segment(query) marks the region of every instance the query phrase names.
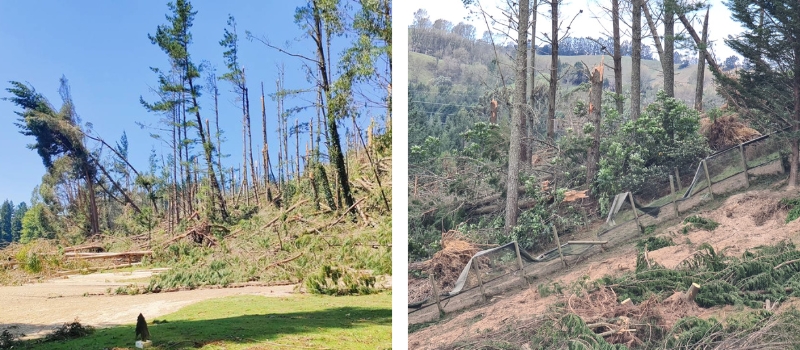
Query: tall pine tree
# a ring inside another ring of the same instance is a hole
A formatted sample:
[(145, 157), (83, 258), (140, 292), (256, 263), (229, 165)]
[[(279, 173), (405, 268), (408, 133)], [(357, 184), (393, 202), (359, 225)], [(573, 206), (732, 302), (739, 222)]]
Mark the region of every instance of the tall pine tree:
[(740, 23), (744, 30), (742, 34), (725, 40), (726, 44), (748, 61), (753, 63), (752, 69), (739, 69), (737, 79), (727, 77), (714, 70), (716, 77), (721, 83), (721, 94), (730, 96), (735, 105), (744, 107), (739, 113), (758, 123), (762, 123), (761, 127), (767, 129), (791, 126), (790, 138), (792, 153), (790, 163), (789, 187), (795, 187), (797, 183), (798, 159), (800, 152), (798, 148), (798, 138), (800, 128), (800, 1), (771, 1), (759, 0), (755, 1), (733, 0), (725, 4), (729, 7), (733, 19)]

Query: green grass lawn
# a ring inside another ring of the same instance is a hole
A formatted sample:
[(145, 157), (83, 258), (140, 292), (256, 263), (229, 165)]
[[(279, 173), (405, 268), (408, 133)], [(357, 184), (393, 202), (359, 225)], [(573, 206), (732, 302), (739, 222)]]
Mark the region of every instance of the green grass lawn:
[[(238, 296), (200, 302), (186, 307), (174, 313), (153, 319), (147, 319), (154, 349), (294, 349), (298, 348), (329, 349), (391, 349), (391, 293), (382, 293), (377, 295), (336, 297), (320, 296), (300, 296), (284, 298), (272, 298), (257, 296)], [(99, 329), (92, 335), (75, 340), (60, 342), (26, 343), (20, 348), (33, 349), (134, 349), (135, 324), (124, 326)]]

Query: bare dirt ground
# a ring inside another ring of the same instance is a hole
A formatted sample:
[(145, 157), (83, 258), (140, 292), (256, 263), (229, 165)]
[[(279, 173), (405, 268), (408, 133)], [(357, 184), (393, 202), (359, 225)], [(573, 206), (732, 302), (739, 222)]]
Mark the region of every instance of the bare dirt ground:
[[(650, 260), (672, 269), (694, 254), (700, 244), (708, 243), (717, 251), (729, 255), (738, 256), (748, 249), (771, 244), (784, 240), (800, 243), (800, 219), (785, 224), (786, 212), (778, 209), (779, 199), (797, 197), (800, 191), (780, 189), (756, 190), (734, 195), (726, 199), (718, 208), (694, 213), (682, 213), (681, 217), (697, 215), (719, 222), (720, 226), (713, 231), (690, 230), (687, 234), (683, 234), (684, 223), (660, 228), (655, 235), (671, 237), (676, 245), (649, 252)], [(408, 344), (410, 349), (434, 349), (452, 346), (456, 343), (478, 337), (481, 333), (521, 324), (543, 314), (555, 303), (562, 300), (564, 296), (551, 295), (547, 297), (541, 297), (533, 284), (531, 288), (515, 293), (493, 297), (487, 304), (453, 315), (442, 321), (410, 334)], [(591, 281), (607, 275), (617, 276), (635, 269), (636, 249), (633, 244), (627, 244), (574, 264), (562, 274), (552, 277), (552, 281), (565, 285), (587, 278)], [(719, 316), (731, 312), (731, 307), (705, 309), (697, 307), (690, 313), (703, 317)]]
[(251, 286), (239, 288), (202, 289), (164, 293), (132, 295), (107, 295), (107, 290), (129, 285), (133, 283), (144, 284), (155, 273), (159, 273), (158, 269), (129, 272), (101, 273), (85, 275), (72, 275), (67, 277), (49, 280), (42, 283), (0, 287), (0, 305), (4, 305), (0, 317), (0, 330), (8, 329), (13, 334), (25, 333), (26, 339), (40, 337), (66, 322), (71, 322), (77, 318), (82, 324), (97, 327), (108, 327), (134, 323), (138, 314), (142, 313), (149, 322), (158, 317), (175, 311), (190, 304), (209, 299), (238, 295), (261, 295), (271, 297), (289, 296), (293, 293), (295, 285), (277, 286)]

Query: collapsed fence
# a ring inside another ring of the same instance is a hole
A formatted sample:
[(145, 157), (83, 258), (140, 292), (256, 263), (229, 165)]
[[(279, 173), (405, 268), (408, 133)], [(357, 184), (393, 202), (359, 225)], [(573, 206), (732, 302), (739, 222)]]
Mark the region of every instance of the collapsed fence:
[[(547, 275), (560, 271), (567, 264), (564, 256), (578, 256), (586, 254), (595, 246), (615, 246), (634, 238), (645, 232), (647, 227), (672, 219), (678, 218), (684, 213), (723, 194), (749, 187), (751, 183), (762, 178), (784, 174), (788, 157), (789, 145), (778, 131), (715, 153), (699, 161), (695, 169), (684, 169), (683, 174), (694, 172), (691, 181), (682, 182), (680, 169), (675, 168), (663, 181), (661, 196), (636, 199), (632, 193), (627, 192), (617, 195), (612, 202), (606, 222), (597, 232), (595, 241), (569, 241), (562, 245), (553, 227), (556, 247), (534, 258), (513, 242), (491, 249), (481, 251), (472, 256), (453, 286), (445, 286), (431, 274), (427, 276), (427, 286), (423, 286), (424, 293), (409, 301), (409, 324), (435, 321), (447, 313), (454, 312), (486, 301), (493, 296), (528, 287), (531, 277)], [(443, 293), (444, 287), (453, 288)]]

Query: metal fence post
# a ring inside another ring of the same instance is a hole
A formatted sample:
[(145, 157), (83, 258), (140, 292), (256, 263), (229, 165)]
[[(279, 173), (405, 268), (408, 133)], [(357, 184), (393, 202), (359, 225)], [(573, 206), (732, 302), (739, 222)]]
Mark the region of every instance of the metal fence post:
[(743, 149), (743, 144), (740, 143), (739, 146), (740, 154), (743, 167), (744, 171), (744, 176), (745, 180), (746, 188), (750, 187), (749, 179), (748, 168), (746, 160)]
[(445, 313), (441, 303), (439, 290), (433, 275), (432, 273), (430, 276), (429, 274), (429, 280), (431, 284), (433, 293), (434, 299), (437, 305), (439, 312), (439, 318), (441, 318)]
[(473, 258), (472, 263), (472, 267), (479, 282), (481, 295), (484, 302), (487, 300), (484, 285), (478, 269), (476, 261)]
[(634, 203), (634, 199), (631, 192), (628, 192), (629, 198), (635, 218), (638, 228), (641, 234), (645, 233), (644, 232), (643, 228), (640, 222), (638, 213), (637, 213), (635, 204)]
[(672, 198), (672, 201), (676, 217), (676, 219), (679, 215), (679, 211), (678, 206), (676, 202), (675, 189), (674, 183), (672, 174), (669, 177), (670, 182), (670, 186)]
[(518, 263), (522, 278), (525, 279), (526, 283), (530, 286), (530, 284), (527, 279), (525, 275), (524, 268), (521, 257), (520, 250), (519, 246), (517, 241), (514, 241), (514, 245)]
[(708, 191), (710, 196), (713, 201), (714, 197), (712, 189), (712, 184), (709, 173), (707, 167), (706, 159), (705, 158), (702, 162), (703, 168), (707, 179), (708, 185)]

